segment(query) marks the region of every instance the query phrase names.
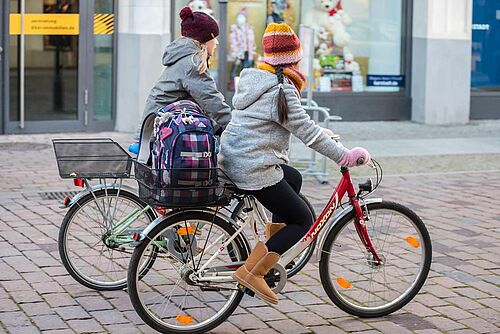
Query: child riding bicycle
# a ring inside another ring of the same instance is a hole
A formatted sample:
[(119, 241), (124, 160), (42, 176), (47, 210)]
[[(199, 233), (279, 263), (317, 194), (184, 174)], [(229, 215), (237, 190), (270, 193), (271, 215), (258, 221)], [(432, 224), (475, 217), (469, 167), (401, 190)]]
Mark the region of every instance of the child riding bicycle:
[(263, 38), (264, 59), (257, 69), (245, 69), (241, 73), (238, 89), (233, 99), (232, 119), (221, 136), (221, 153), (219, 157), (220, 167), (237, 186), (253, 195), (273, 214), (272, 221), (266, 228), (269, 238), (266, 243), (258, 242), (244, 264), (232, 275), (238, 282), (251, 290), (267, 302), (277, 304), (279, 300), (263, 278), (278, 261), (282, 255), (305, 235), (314, 221), (307, 206), (299, 196), (302, 180), (300, 173), (295, 169), (287, 165), (290, 137), (292, 133), (311, 148), (335, 161), (338, 165), (350, 167), (368, 163), (371, 159), (369, 154), (364, 148), (356, 148), (349, 150), (331, 139), (332, 132), (319, 126), (312, 121), (300, 104), (300, 93), (305, 84), (305, 78), (297, 66), (302, 57), (301, 43), (291, 27), (286, 24), (271, 23), (265, 31)]
[[(166, 47), (162, 60), (166, 67), (155, 85), (151, 90), (146, 102), (145, 110), (136, 134), (136, 140), (139, 140), (142, 122), (147, 115), (165, 106), (180, 100), (191, 100), (200, 106), (205, 113), (223, 129), (231, 118), (230, 107), (224, 102), (224, 96), (218, 91), (214, 81), (208, 71), (208, 62), (210, 57), (214, 55), (218, 42), (219, 28), (217, 22), (211, 17), (203, 12), (193, 11), (188, 7), (184, 7), (180, 12), (182, 37), (175, 40)], [(130, 148), (131, 152), (137, 153), (139, 144), (135, 143)]]

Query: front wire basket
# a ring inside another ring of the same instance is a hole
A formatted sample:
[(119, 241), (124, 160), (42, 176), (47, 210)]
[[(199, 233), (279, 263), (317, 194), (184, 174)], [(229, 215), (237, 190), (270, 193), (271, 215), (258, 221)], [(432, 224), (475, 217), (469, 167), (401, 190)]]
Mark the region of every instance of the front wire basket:
[(196, 208), (214, 206), (223, 206), (229, 204), (237, 188), (220, 168), (187, 168), (155, 169), (134, 160), (135, 172), (135, 177), (138, 183), (139, 191), (139, 197), (146, 202), (154, 207), (173, 208)]
[(90, 179), (105, 178), (130, 178), (131, 173), (132, 159), (128, 153), (116, 142), (109, 138), (96, 138), (92, 139), (54, 139), (52, 140), (59, 171), (60, 178), (86, 178)]

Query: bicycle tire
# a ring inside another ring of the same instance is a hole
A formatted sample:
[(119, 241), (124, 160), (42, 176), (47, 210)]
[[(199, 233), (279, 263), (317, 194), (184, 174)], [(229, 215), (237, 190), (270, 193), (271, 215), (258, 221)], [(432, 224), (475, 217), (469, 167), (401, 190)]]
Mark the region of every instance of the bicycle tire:
[[(321, 283), (327, 294), (334, 304), (344, 311), (352, 315), (364, 318), (381, 317), (397, 311), (411, 301), (420, 290), (425, 282), (429, 272), (432, 258), (432, 248), (430, 236), (424, 224), (418, 215), (405, 206), (394, 202), (384, 201), (379, 203), (372, 203), (367, 205), (368, 212), (372, 212), (378, 210), (387, 210), (396, 212), (407, 218), (416, 229), (420, 236), (420, 239), (423, 244), (421, 248), (424, 253), (421, 269), (417, 277), (409, 288), (404, 294), (397, 298), (395, 302), (384, 307), (377, 307), (373, 309), (358, 307), (348, 302), (337, 293), (330, 276), (329, 263), (330, 257), (335, 255), (331, 250), (333, 244), (336, 240), (337, 236), (343, 229), (349, 223), (353, 224), (354, 214), (354, 210), (340, 220), (331, 231), (327, 237), (321, 251), (321, 256), (319, 266)], [(335, 245), (341, 247), (344, 245)], [(367, 223), (367, 229), (369, 224)]]
[[(286, 266), (287, 278), (291, 278), (303, 269), (304, 267), (309, 261), (314, 252), (317, 242), (317, 237), (311, 243), (298, 257), (299, 259), (296, 263), (295, 260), (290, 269), (289, 265)], [(233, 211), (231, 216), (232, 220), (236, 221), (237, 217), (241, 215), (241, 211), (244, 207), (244, 202), (240, 201), (236, 206)], [(313, 221), (315, 221), (317, 217), (314, 208), (308, 199), (301, 193), (299, 193), (299, 197), (301, 197), (308, 207), (313, 217)], [(249, 253), (251, 250), (249, 248)]]
[[(68, 273), (79, 283), (89, 288), (100, 291), (106, 291), (119, 290), (126, 287), (126, 270), (124, 273), (124, 277), (115, 281), (108, 281), (106, 282), (91, 278), (84, 274), (77, 264), (72, 261), (71, 257), (68, 253), (67, 236), (75, 218), (90, 204), (98, 199), (100, 200), (106, 197), (111, 198), (117, 198), (117, 189), (101, 189), (85, 195), (79, 199), (72, 205), (64, 217), (59, 231), (58, 242), (58, 247), (61, 260)], [(118, 198), (126, 200), (133, 204), (139, 209), (145, 208), (148, 205), (140, 199), (136, 194), (120, 188)], [(151, 209), (145, 213), (149, 223), (156, 218), (155, 212)], [(154, 260), (154, 253), (149, 262), (145, 266), (142, 274), (144, 275)]]
[[(150, 231), (143, 241), (135, 249), (130, 262), (128, 273), (128, 291), (131, 302), (136, 312), (145, 323), (154, 329), (162, 333), (173, 334), (191, 334), (204, 333), (215, 328), (227, 319), (238, 306), (244, 294), (241, 289), (235, 290), (233, 299), (224, 307), (224, 311), (213, 320), (199, 327), (183, 329), (176, 329), (161, 323), (157, 318), (150, 314), (143, 304), (139, 295), (138, 286), (139, 281), (143, 284), (148, 275), (142, 278), (137, 275), (137, 266), (141, 259), (143, 253), (147, 248), (149, 244), (155, 240), (157, 236), (161, 236), (164, 231), (170, 227), (181, 224), (188, 219), (198, 220), (203, 222), (204, 229), (207, 229), (207, 224), (215, 224), (229, 235), (233, 235), (236, 231), (235, 227), (227, 221), (218, 216), (214, 216), (208, 212), (198, 211), (189, 211), (184, 214), (180, 213), (175, 213), (165, 216), (163, 221)], [(233, 240), (242, 261), (248, 257), (247, 246), (244, 239), (239, 236)]]

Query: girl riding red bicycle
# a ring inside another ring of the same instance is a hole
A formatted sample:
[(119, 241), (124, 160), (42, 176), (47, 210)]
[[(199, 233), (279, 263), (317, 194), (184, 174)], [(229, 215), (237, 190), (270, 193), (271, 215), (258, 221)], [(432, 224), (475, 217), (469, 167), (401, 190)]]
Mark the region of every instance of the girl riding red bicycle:
[(278, 261), (283, 254), (306, 234), (314, 221), (307, 206), (299, 196), (302, 180), (300, 173), (292, 167), (287, 165), (290, 135), (294, 135), (311, 148), (335, 161), (339, 165), (349, 167), (369, 163), (370, 155), (365, 149), (357, 148), (349, 150), (331, 139), (332, 132), (319, 126), (312, 121), (300, 104), (300, 93), (305, 84), (305, 78), (297, 66), (302, 57), (301, 43), (292, 29), (286, 24), (271, 24), (267, 27), (263, 39), (264, 59), (257, 69), (246, 69), (242, 71), (237, 92), (233, 99), (232, 119), (221, 137), (220, 167), (239, 188), (253, 195), (273, 214), (272, 221), (267, 228), (269, 238), (266, 243), (258, 242), (244, 265), (239, 268), (233, 276), (239, 283), (250, 289), (267, 302), (277, 304), (278, 300), (263, 278)]

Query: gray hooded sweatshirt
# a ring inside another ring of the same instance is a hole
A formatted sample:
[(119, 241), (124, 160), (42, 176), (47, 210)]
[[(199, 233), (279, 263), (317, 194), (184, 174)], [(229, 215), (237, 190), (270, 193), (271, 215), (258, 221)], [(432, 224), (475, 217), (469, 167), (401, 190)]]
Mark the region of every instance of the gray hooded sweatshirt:
[(288, 155), (291, 133), (308, 146), (338, 163), (343, 159), (346, 149), (341, 144), (337, 143), (324, 133), (322, 128), (315, 123), (301, 106), (300, 97), (294, 86), (289, 82), (285, 80), (284, 89), (289, 109), (288, 120), (281, 124), (278, 117), (277, 104), (279, 90), (277, 76), (267, 71), (256, 69), (245, 69), (241, 73), (238, 90), (233, 99), (233, 106), (232, 117), (221, 138), (221, 152), (219, 156), (219, 166), (240, 189), (247, 190), (257, 190), (274, 185), (283, 179), (283, 172), (279, 165), (289, 163)]
[[(199, 60), (192, 57), (196, 50), (193, 40), (186, 38), (180, 38), (175, 40), (167, 46), (163, 54), (162, 63), (166, 66), (156, 84), (151, 90), (146, 102), (143, 118), (150, 113), (156, 111), (160, 108), (169, 104), (183, 99), (187, 99), (196, 103), (204, 110), (207, 115), (221, 127), (225, 127), (231, 118), (231, 108), (224, 102), (224, 97), (217, 89), (214, 81), (207, 71), (203, 74), (198, 73), (197, 68), (199, 64)], [(139, 131), (142, 124), (142, 120), (139, 126)]]

